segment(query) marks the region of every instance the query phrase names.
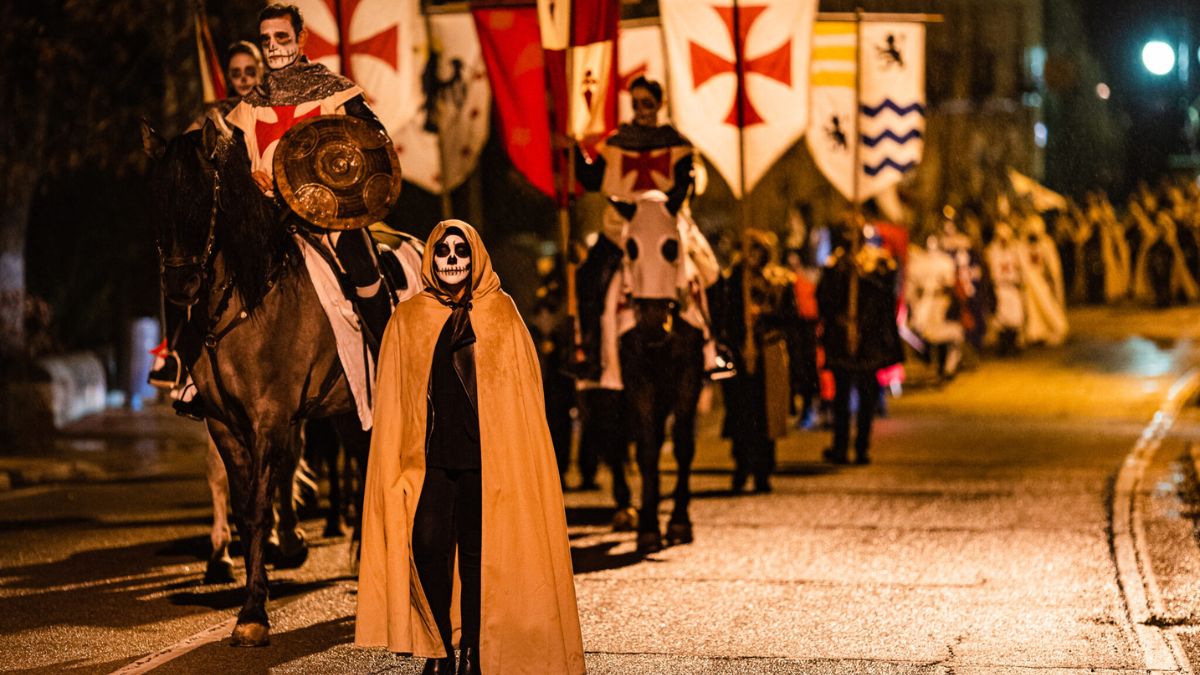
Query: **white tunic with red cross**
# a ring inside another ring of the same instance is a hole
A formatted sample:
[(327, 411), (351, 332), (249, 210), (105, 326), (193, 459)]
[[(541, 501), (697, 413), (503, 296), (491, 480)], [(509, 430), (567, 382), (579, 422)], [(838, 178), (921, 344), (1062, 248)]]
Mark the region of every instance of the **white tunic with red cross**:
[(344, 104), (352, 99), (363, 94), (361, 87), (354, 86), (318, 100), (292, 105), (260, 106), (251, 105), (244, 100), (225, 118), (243, 131), (251, 163), (251, 171), (262, 171), (273, 178), (273, 157), (279, 141), (290, 128), (302, 120), (320, 115), (345, 114)]

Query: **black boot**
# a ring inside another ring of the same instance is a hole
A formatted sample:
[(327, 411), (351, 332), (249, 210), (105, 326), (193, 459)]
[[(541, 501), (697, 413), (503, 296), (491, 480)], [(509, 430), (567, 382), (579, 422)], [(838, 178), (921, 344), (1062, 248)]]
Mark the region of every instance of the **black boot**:
[[(368, 342), (373, 354), (377, 356), (382, 337), (392, 312), (392, 305), (388, 294), (381, 284), (376, 289), (375, 294), (368, 297), (359, 296), (354, 299), (363, 320)], [(365, 289), (359, 289), (361, 293)]]
[(453, 650), (448, 650), (448, 656), (438, 659), (433, 658), (427, 659), (421, 675), (455, 675), (455, 658)]
[(479, 647), (466, 646), (461, 651), (461, 657), (458, 664), (457, 675), (480, 675)]

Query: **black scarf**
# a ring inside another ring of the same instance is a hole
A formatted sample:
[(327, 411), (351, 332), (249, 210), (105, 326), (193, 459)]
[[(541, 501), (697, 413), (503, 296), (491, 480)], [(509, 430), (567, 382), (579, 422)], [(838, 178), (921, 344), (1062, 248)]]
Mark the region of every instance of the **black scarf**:
[(296, 62), (282, 69), (268, 71), (258, 86), (243, 98), (248, 104), (259, 107), (286, 105), (295, 105), (324, 99), (336, 93), (356, 86), (352, 81), (331, 71), (323, 64), (310, 62), (305, 56), (301, 56)]

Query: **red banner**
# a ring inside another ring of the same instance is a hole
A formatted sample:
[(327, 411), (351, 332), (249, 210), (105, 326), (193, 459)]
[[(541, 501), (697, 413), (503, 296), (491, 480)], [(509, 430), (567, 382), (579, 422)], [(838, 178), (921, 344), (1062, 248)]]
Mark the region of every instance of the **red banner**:
[(227, 92), (224, 80), (224, 75), (211, 34), (206, 16), (203, 11), (203, 4), (197, 6), (195, 10), (194, 21), (203, 98), (205, 103), (213, 103), (227, 97)]
[(506, 149), (514, 165), (538, 190), (551, 197), (555, 195), (554, 176), (551, 164), (551, 140), (550, 123), (546, 100), (546, 76), (536, 7), (518, 8), (472, 9), (492, 88)]

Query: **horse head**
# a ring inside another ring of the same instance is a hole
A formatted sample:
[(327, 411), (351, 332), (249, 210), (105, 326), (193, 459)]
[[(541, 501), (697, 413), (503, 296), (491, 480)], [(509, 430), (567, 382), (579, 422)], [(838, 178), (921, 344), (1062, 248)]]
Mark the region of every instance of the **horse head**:
[(633, 297), (638, 301), (655, 300), (679, 301), (681, 292), (687, 288), (686, 249), (679, 232), (677, 217), (668, 208), (666, 195), (657, 189), (639, 193), (634, 203), (611, 199), (613, 206), (628, 221), (627, 236), (625, 242), (625, 260), (631, 275)]
[(142, 129), (144, 148), (152, 160), (151, 175), (151, 194), (157, 208), (157, 228), (156, 237), (162, 273), (161, 281), (166, 299), (173, 304), (189, 308), (199, 301), (206, 275), (205, 271), (215, 249), (216, 230), (220, 199), (220, 179), (216, 161), (224, 146), (228, 146), (232, 134), (219, 117), (214, 115), (208, 117), (201, 129), (187, 132), (165, 143), (145, 121)]
[(249, 159), (243, 137), (231, 129), (217, 112), (211, 110), (200, 129), (182, 134), (166, 143), (143, 122), (143, 139), (146, 151), (152, 157), (151, 191), (158, 213), (157, 241), (160, 254), (163, 292), (169, 302), (186, 308), (196, 304), (214, 274), (213, 263), (218, 252), (224, 257), (225, 266), (247, 307), (255, 306), (264, 296), (272, 267), (286, 252), (288, 241), (285, 229), (277, 221), (271, 202), (262, 195), (251, 177)]

